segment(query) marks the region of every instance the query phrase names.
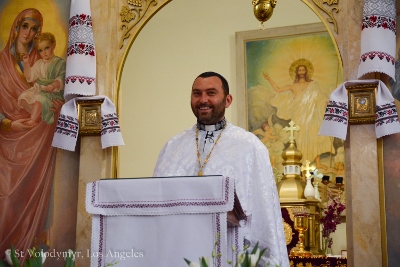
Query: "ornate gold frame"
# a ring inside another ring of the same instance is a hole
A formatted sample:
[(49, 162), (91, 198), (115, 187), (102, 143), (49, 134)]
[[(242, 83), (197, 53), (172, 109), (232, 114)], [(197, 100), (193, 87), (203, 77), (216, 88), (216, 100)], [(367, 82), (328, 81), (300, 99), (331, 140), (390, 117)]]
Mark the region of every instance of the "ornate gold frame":
[(102, 127), (101, 124), (101, 106), (104, 100), (105, 99), (96, 99), (92, 100), (76, 100), (78, 113), (79, 129), (79, 135), (100, 135)]
[(382, 266), (388, 266), (388, 253), (387, 234), (386, 227), (387, 229), (386, 218), (386, 206), (385, 191), (384, 172), (384, 168), (383, 145), (383, 138), (379, 138), (377, 141), (378, 168), (378, 176), (379, 190), (380, 212), (381, 234), (382, 257)]
[(376, 99), (375, 95), (377, 87), (377, 84), (362, 84), (358, 85), (346, 86), (348, 92), (349, 114), (349, 123), (354, 124), (367, 124), (374, 123), (375, 121), (376, 103)]

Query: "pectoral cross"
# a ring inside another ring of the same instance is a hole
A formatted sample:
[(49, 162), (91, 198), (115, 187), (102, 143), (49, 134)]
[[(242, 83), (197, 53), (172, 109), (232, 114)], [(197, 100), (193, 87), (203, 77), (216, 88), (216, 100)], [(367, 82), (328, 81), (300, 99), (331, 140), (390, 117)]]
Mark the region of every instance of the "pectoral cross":
[(310, 166), (310, 161), (308, 160), (306, 160), (304, 164), (304, 165), (301, 166), (301, 171), (306, 171), (306, 175), (305, 173), (306, 178), (310, 178), (311, 174), (310, 175), (310, 171), (314, 171), (316, 167), (314, 166)]
[(291, 143), (292, 142), (295, 140), (294, 135), (294, 131), (299, 131), (300, 129), (300, 127), (298, 126), (293, 126), (296, 124), (292, 121), (289, 122), (290, 127), (286, 126), (283, 130), (287, 131), (286, 132), (290, 131), (290, 135), (289, 139)]

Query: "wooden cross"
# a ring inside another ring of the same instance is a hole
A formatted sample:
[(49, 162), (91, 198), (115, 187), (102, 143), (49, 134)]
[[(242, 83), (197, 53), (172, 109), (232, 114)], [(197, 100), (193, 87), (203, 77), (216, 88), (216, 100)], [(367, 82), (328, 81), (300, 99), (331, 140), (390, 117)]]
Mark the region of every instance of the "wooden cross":
[(298, 126), (294, 126), (295, 123), (292, 121), (289, 122), (290, 127), (286, 126), (283, 130), (287, 131), (286, 132), (290, 131), (290, 135), (289, 139), (291, 143), (292, 142), (295, 140), (293, 132), (295, 131), (299, 131), (300, 129), (300, 127)]
[(301, 166), (301, 171), (306, 171), (306, 175), (305, 173), (306, 178), (310, 178), (311, 176), (310, 171), (314, 171), (315, 170), (315, 166), (310, 166), (310, 161), (308, 160), (306, 160), (304, 164), (304, 165)]

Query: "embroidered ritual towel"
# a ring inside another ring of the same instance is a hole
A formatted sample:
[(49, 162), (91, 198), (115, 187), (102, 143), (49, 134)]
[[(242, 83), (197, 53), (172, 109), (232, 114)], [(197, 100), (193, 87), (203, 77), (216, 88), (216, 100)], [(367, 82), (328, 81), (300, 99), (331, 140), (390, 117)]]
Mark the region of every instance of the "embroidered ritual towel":
[(66, 65), (66, 73), (64, 95), (65, 99), (69, 100), (78, 95), (88, 96), (95, 95), (96, 91), (95, 85), (96, 71), (96, 57), (92, 25), (92, 20), (90, 6), (90, 0), (72, 0), (70, 10), (69, 30), (68, 45)]
[(328, 102), (323, 120), (320, 128), (319, 135), (322, 135), (335, 137), (346, 140), (348, 121), (348, 99), (346, 86), (351, 86), (357, 84), (370, 84), (377, 83), (376, 102), (376, 110), (375, 123), (376, 137), (379, 138), (388, 135), (400, 132), (400, 126), (396, 106), (392, 95), (384, 83), (379, 80), (354, 80), (352, 81), (348, 81), (342, 84), (336, 89), (332, 93)]
[(210, 255), (211, 250), (222, 256), (215, 259), (215, 266), (223, 267), (227, 266), (227, 251), (231, 249), (226, 240), (235, 238), (227, 236), (227, 212), (232, 210), (234, 203), (234, 179), (219, 175), (196, 177), (175, 177), (131, 179), (112, 179), (95, 181), (86, 185), (86, 209), (92, 216), (91, 267), (101, 267), (118, 260), (118, 266), (124, 267), (139, 266), (143, 267), (166, 266), (185, 266), (184, 258), (197, 262), (199, 257)]
[(375, 72), (385, 73), (395, 80), (395, 67), (396, 45), (396, 7), (395, 0), (365, 0), (364, 3), (361, 39), (361, 51), (360, 62), (358, 72), (358, 78), (368, 73)]
[(95, 96), (91, 97), (79, 97), (72, 99), (63, 105), (60, 114), (53, 139), (52, 146), (71, 151), (75, 151), (75, 148), (79, 130), (78, 116), (76, 106), (76, 100), (104, 99), (101, 108), (101, 117), (102, 121), (101, 140), (103, 149), (112, 146), (117, 146), (124, 145), (115, 107), (109, 98), (105, 96)]

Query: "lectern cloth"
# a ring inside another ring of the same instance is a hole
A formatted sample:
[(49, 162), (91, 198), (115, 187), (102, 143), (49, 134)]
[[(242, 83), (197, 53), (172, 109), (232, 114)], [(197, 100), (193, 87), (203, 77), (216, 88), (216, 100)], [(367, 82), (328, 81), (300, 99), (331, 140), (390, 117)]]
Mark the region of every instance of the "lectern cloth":
[(375, 72), (385, 73), (395, 80), (396, 35), (396, 0), (364, 0), (361, 39), (361, 46), (360, 61), (357, 78), (359, 78), (365, 74)]
[[(253, 245), (259, 242), (259, 247), (267, 249), (265, 253), (266, 259), (273, 266), (277, 264), (283, 267), (289, 266), (281, 214), (279, 199), (267, 149), (261, 141), (253, 134), (228, 122), (220, 138), (203, 170), (205, 175), (223, 175), (235, 179), (235, 187), (237, 195), (247, 218), (242, 224), (241, 230), (245, 238)], [(160, 153), (153, 176), (197, 175), (199, 168), (197, 160), (196, 137), (196, 125), (169, 140)], [(199, 148), (201, 155), (201, 162), (204, 162), (205, 157), (209, 154), (214, 144), (208, 141), (204, 142), (206, 136), (210, 136), (210, 132), (199, 130)], [(214, 141), (221, 131), (213, 131)]]
[(342, 84), (332, 92), (326, 108), (325, 115), (318, 134), (321, 135), (336, 137), (344, 140), (346, 139), (348, 123), (348, 98), (346, 86), (350, 86), (358, 84), (377, 84), (376, 101), (375, 129), (377, 138), (388, 135), (400, 132), (400, 127), (397, 110), (393, 96), (384, 83), (379, 80), (372, 79), (374, 80), (358, 80), (348, 81)]
[(101, 106), (101, 140), (103, 149), (112, 146), (117, 146), (124, 145), (124, 143), (121, 132), (115, 106), (107, 96), (93, 96), (91, 97), (77, 97), (72, 99), (63, 105), (58, 119), (52, 143), (52, 146), (71, 151), (75, 150), (79, 129), (78, 115), (77, 111), (76, 102), (78, 100), (104, 100)]
[[(165, 266), (187, 266), (183, 258), (198, 262), (200, 256), (210, 256), (217, 240), (218, 244), (215, 249), (219, 253), (227, 251), (226, 241), (227, 223), (226, 212), (233, 209), (233, 199), (234, 186), (233, 179), (220, 176), (205, 177), (180, 177), (137, 179), (118, 179), (102, 180), (87, 184), (86, 197), (86, 209), (92, 216), (91, 267), (101, 266), (118, 261), (118, 266), (140, 266), (144, 267)], [(217, 266), (226, 266), (226, 256), (218, 260)]]

